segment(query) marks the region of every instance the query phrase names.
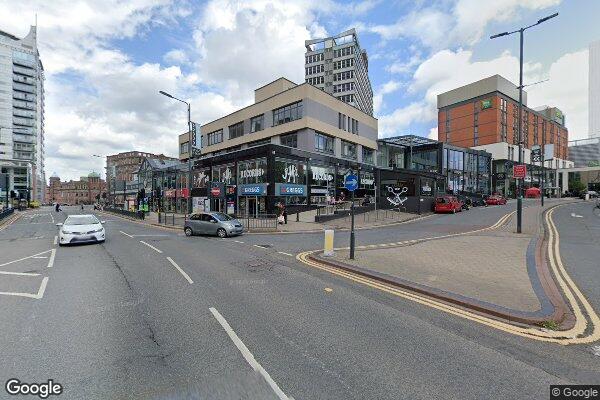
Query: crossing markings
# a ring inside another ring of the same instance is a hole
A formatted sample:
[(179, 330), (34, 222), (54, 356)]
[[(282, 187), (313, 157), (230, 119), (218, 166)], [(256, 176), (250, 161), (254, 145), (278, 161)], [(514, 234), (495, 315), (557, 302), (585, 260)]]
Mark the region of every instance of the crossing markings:
[(16, 296), (37, 299), (41, 299), (44, 295), (49, 278), (48, 277), (44, 277), (39, 288), (37, 293), (33, 294), (32, 293), (14, 292), (0, 292), (0, 295)]

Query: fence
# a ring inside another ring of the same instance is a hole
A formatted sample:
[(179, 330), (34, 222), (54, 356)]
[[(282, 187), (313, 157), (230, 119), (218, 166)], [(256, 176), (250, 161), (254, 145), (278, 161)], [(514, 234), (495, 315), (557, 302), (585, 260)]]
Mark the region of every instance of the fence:
[(137, 212), (125, 210), (124, 209), (109, 207), (104, 207), (103, 210), (110, 213), (114, 213), (137, 219), (144, 219), (144, 212), (140, 211)]
[(5, 209), (5, 210), (0, 212), (0, 221), (12, 214), (14, 212), (14, 208), (8, 208), (10, 209)]
[(400, 220), (402, 215), (407, 212), (404, 206), (402, 209), (397, 208), (391, 209), (380, 209), (367, 212), (363, 213), (362, 216), (363, 222), (370, 222), (388, 220)]
[(183, 227), (184, 223), (188, 219), (188, 215), (186, 214), (167, 213), (163, 212), (158, 212), (158, 223), (160, 224), (172, 226), (179, 226)]
[(278, 222), (277, 221), (277, 215), (273, 214), (259, 214), (255, 216), (253, 215), (240, 215), (235, 217), (242, 225), (246, 231), (254, 231), (258, 230), (269, 231), (276, 231)]

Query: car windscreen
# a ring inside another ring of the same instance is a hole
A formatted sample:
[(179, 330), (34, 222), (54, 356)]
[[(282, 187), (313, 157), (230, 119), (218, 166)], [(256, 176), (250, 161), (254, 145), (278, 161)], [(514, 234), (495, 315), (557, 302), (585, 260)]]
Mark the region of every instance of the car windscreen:
[(223, 213), (216, 213), (211, 215), (217, 219), (217, 220), (222, 221), (228, 221), (234, 219), (228, 215), (227, 215)]
[(66, 220), (64, 224), (65, 225), (85, 225), (98, 224), (99, 222), (97, 218), (93, 216), (69, 216)]

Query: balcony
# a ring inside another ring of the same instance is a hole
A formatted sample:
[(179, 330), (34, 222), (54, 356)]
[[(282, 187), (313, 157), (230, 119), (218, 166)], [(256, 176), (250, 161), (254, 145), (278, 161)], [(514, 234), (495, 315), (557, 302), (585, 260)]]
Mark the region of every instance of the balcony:
[(36, 113), (33, 111), (20, 110), (20, 109), (13, 108), (13, 116), (21, 117), (25, 118), (36, 119)]
[(35, 121), (30, 119), (23, 118), (17, 117), (13, 117), (13, 125), (20, 125), (24, 126), (33, 127), (35, 126)]
[(13, 89), (16, 90), (24, 92), (32, 93), (36, 93), (36, 87), (30, 85), (14, 82), (13, 83)]
[(31, 94), (13, 91), (13, 99), (22, 100), (33, 101), (34, 103), (36, 98), (35, 94)]
[(31, 110), (35, 110), (36, 106), (35, 103), (18, 100), (13, 100), (13, 107), (16, 108)]
[(25, 75), (32, 77), (36, 76), (37, 71), (35, 69), (25, 68), (14, 65), (13, 66), (13, 73), (15, 73)]
[(29, 67), (31, 68), (35, 68), (36, 66), (36, 62), (19, 58), (13, 58), (13, 65)]
[(36, 143), (36, 137), (33, 135), (26, 135), (13, 133), (13, 142), (30, 143)]
[(13, 74), (13, 82), (16, 82), (33, 86), (37, 86), (37, 81), (35, 78)]

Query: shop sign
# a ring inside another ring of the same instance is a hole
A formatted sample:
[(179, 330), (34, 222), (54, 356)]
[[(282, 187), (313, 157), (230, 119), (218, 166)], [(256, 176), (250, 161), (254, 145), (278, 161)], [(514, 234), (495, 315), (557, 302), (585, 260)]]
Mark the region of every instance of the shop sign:
[(193, 187), (196, 188), (202, 188), (206, 187), (208, 180), (208, 175), (205, 170), (200, 170), (202, 171), (195, 171), (193, 177)]
[(524, 179), (526, 176), (526, 165), (514, 165), (513, 168), (513, 177), (516, 179)]
[(421, 187), (421, 195), (424, 196), (432, 196), (433, 190), (432, 191), (432, 187), (429, 183), (425, 182)]
[(243, 185), (238, 185), (238, 196), (262, 196), (266, 195), (267, 184), (247, 184)]
[(220, 182), (211, 182), (211, 184), (210, 193), (212, 197), (223, 197), (225, 192), (224, 188), (224, 184)]
[(311, 188), (310, 190), (311, 194), (328, 194), (329, 192), (330, 191), (326, 188)]
[(307, 189), (306, 185), (292, 184), (280, 183), (276, 183), (276, 195), (283, 196), (306, 196)]
[(504, 173), (496, 173), (496, 179), (499, 180), (505, 180), (506, 178), (506, 174)]
[(177, 197), (183, 197), (187, 198), (189, 196), (189, 192), (188, 188), (184, 188), (177, 191)]
[(289, 164), (289, 165), (285, 167), (282, 177), (284, 181), (290, 183), (296, 183), (299, 176), (297, 166), (293, 164)]
[(405, 195), (408, 191), (408, 187), (405, 186), (403, 187), (386, 186), (387, 194), (386, 198), (389, 203), (395, 207), (402, 206), (409, 198)]
[(374, 177), (372, 173), (361, 172), (360, 175), (360, 181), (361, 185), (366, 186), (373, 186), (375, 182), (375, 181)]
[(487, 109), (492, 107), (492, 103), (491, 99), (486, 99), (481, 101), (481, 108), (482, 110)]
[(316, 166), (311, 166), (312, 175), (313, 175), (312, 179), (316, 181), (324, 181), (328, 182), (333, 181), (334, 177), (333, 174), (329, 173), (327, 169), (328, 168)]
[(232, 215), (235, 213), (235, 203), (232, 201), (228, 201), (227, 204), (227, 214)]
[(249, 169), (240, 171), (240, 179), (252, 178), (256, 178), (261, 177), (263, 176), (265, 172), (264, 169), (260, 168), (255, 168), (253, 169)]
[(176, 190), (174, 189), (164, 190), (165, 196), (165, 197), (170, 198), (172, 198), (176, 196)]

